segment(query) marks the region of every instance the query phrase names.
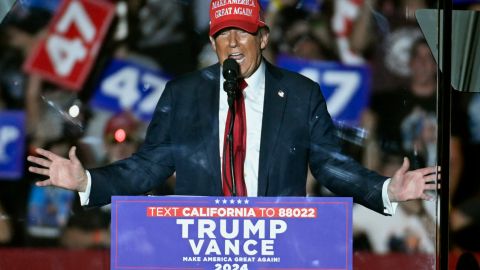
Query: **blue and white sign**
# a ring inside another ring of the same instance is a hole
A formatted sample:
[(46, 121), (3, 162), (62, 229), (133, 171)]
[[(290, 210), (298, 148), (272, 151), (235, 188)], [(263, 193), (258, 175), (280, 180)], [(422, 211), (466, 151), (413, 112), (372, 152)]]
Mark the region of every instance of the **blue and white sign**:
[(17, 180), (22, 176), (23, 172), (25, 156), (24, 157), (25, 143), (25, 113), (22, 111), (2, 111), (0, 114), (0, 178), (3, 179)]
[(157, 70), (145, 67), (136, 63), (124, 60), (115, 59), (111, 61), (105, 70), (96, 89), (95, 94), (91, 102), (92, 106), (97, 107), (118, 113), (124, 111), (131, 111), (138, 117), (146, 121), (151, 119), (156, 105), (164, 89), (166, 84), (170, 78), (166, 75)]
[(157, 197), (134, 196), (112, 196), (111, 269), (162, 269), (179, 270), (192, 269), (239, 270), (295, 269), (336, 270), (352, 270), (352, 243), (351, 218), (352, 198), (326, 197), (218, 197), (165, 196)]
[(463, 4), (467, 5), (468, 3), (468, 5), (473, 4), (479, 4), (480, 2), (479, 0), (453, 0), (453, 4), (455, 5), (456, 4), (460, 5)]
[[(297, 6), (299, 6), (305, 10), (310, 11), (316, 12), (317, 10), (318, 12), (321, 7), (322, 3), (322, 1), (314, 0), (300, 0)], [(266, 10), (268, 9), (270, 3), (274, 1), (270, 0), (260, 0), (260, 3), (263, 9)]]
[(370, 69), (366, 65), (348, 66), (334, 62), (329, 62), (305, 60), (282, 56), (277, 59), (277, 64), (285, 68), (299, 73), (311, 79), (319, 84), (323, 94), (327, 100), (327, 104), (328, 110), (334, 120), (349, 123), (358, 123), (361, 112), (365, 109), (368, 104), (369, 98), (371, 76)]
[(39, 8), (48, 10), (52, 12), (56, 11), (61, 1), (62, 0), (21, 0), (19, 1), (22, 6), (30, 8)]

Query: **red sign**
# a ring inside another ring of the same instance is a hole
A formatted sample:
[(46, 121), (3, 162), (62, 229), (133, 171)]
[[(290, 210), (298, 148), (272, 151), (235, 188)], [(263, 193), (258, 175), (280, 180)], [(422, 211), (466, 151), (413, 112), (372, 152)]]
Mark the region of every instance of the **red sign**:
[(26, 72), (38, 74), (50, 81), (71, 90), (79, 91), (91, 69), (92, 65), (96, 59), (99, 50), (114, 16), (115, 8), (113, 4), (107, 1), (95, 0), (64, 0), (56, 13), (49, 26), (47, 35), (37, 46), (27, 60), (24, 66)]

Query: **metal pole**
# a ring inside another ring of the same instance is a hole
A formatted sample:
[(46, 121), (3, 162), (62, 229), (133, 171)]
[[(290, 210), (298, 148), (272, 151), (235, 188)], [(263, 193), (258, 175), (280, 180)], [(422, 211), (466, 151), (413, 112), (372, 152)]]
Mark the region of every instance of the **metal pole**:
[(440, 72), (440, 65), (438, 68), (438, 87), (439, 91), (438, 98), (438, 159), (441, 170), (440, 209), (440, 229), (439, 238), (440, 252), (438, 261), (440, 264), (436, 269), (444, 270), (448, 270), (449, 254), (449, 202), (450, 204), (449, 191), (450, 153), (451, 109), (451, 74), (452, 18), (452, 0), (441, 0), (439, 8), (443, 13), (439, 21), (443, 20), (443, 24), (440, 23), (439, 32), (439, 45), (442, 49), (440, 51), (441, 63), (443, 72)]

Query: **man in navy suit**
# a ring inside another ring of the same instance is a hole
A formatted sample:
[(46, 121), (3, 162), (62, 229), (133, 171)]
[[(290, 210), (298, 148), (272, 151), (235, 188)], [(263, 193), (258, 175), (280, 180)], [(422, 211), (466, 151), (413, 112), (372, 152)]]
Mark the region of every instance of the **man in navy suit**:
[(273, 66), (262, 57), (262, 52), (268, 44), (269, 30), (263, 21), (261, 8), (257, 0), (245, 1), (230, 4), (226, 1), (215, 0), (211, 2), (210, 17), (210, 40), (219, 60), (217, 64), (170, 81), (166, 86), (148, 129), (145, 141), (137, 153), (128, 158), (103, 167), (85, 171), (75, 154), (75, 148), (71, 148), (68, 160), (42, 149), (37, 149), (38, 157), (29, 156), (28, 160), (40, 166), (28, 168), (33, 172), (48, 176), (47, 180), (37, 182), (39, 186), (53, 185), (79, 191), (82, 204), (90, 206), (108, 204), (112, 195), (143, 194), (159, 185), (175, 172), (176, 176), (175, 193), (181, 195), (195, 195), (222, 196), (222, 165), (225, 125), (228, 111), (227, 98), (223, 90), (222, 65), (227, 58), (235, 59), (239, 66), (239, 77), (245, 79), (247, 87), (242, 91), (245, 102), (246, 126), (246, 149), (243, 175), (248, 196), (305, 196), (307, 171), (309, 165), (315, 178), (335, 193), (342, 196), (352, 196), (354, 201), (382, 214), (394, 214), (395, 202), (413, 199), (430, 199), (425, 191), (434, 190), (437, 168), (424, 168), (408, 172), (409, 163), (406, 158), (402, 167), (390, 178), (382, 176), (361, 166), (350, 158), (342, 155), (335, 135), (335, 128), (326, 107), (326, 103), (318, 84), (300, 75)]

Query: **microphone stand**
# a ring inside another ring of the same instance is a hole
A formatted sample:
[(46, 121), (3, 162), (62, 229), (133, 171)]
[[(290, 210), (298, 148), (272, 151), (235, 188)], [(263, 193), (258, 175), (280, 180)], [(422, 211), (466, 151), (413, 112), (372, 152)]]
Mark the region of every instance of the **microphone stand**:
[(232, 80), (225, 80), (224, 85), (225, 89), (229, 89), (227, 92), (229, 109), (231, 114), (231, 119), (227, 136), (229, 153), (228, 157), (230, 166), (230, 171), (229, 171), (232, 181), (232, 187), (230, 190), (233, 196), (237, 196), (236, 185), (235, 172), (234, 168), (235, 164), (234, 159), (235, 158), (233, 141), (234, 139), (234, 132), (233, 134), (235, 119), (235, 107), (236, 91), (238, 87), (237, 82)]

